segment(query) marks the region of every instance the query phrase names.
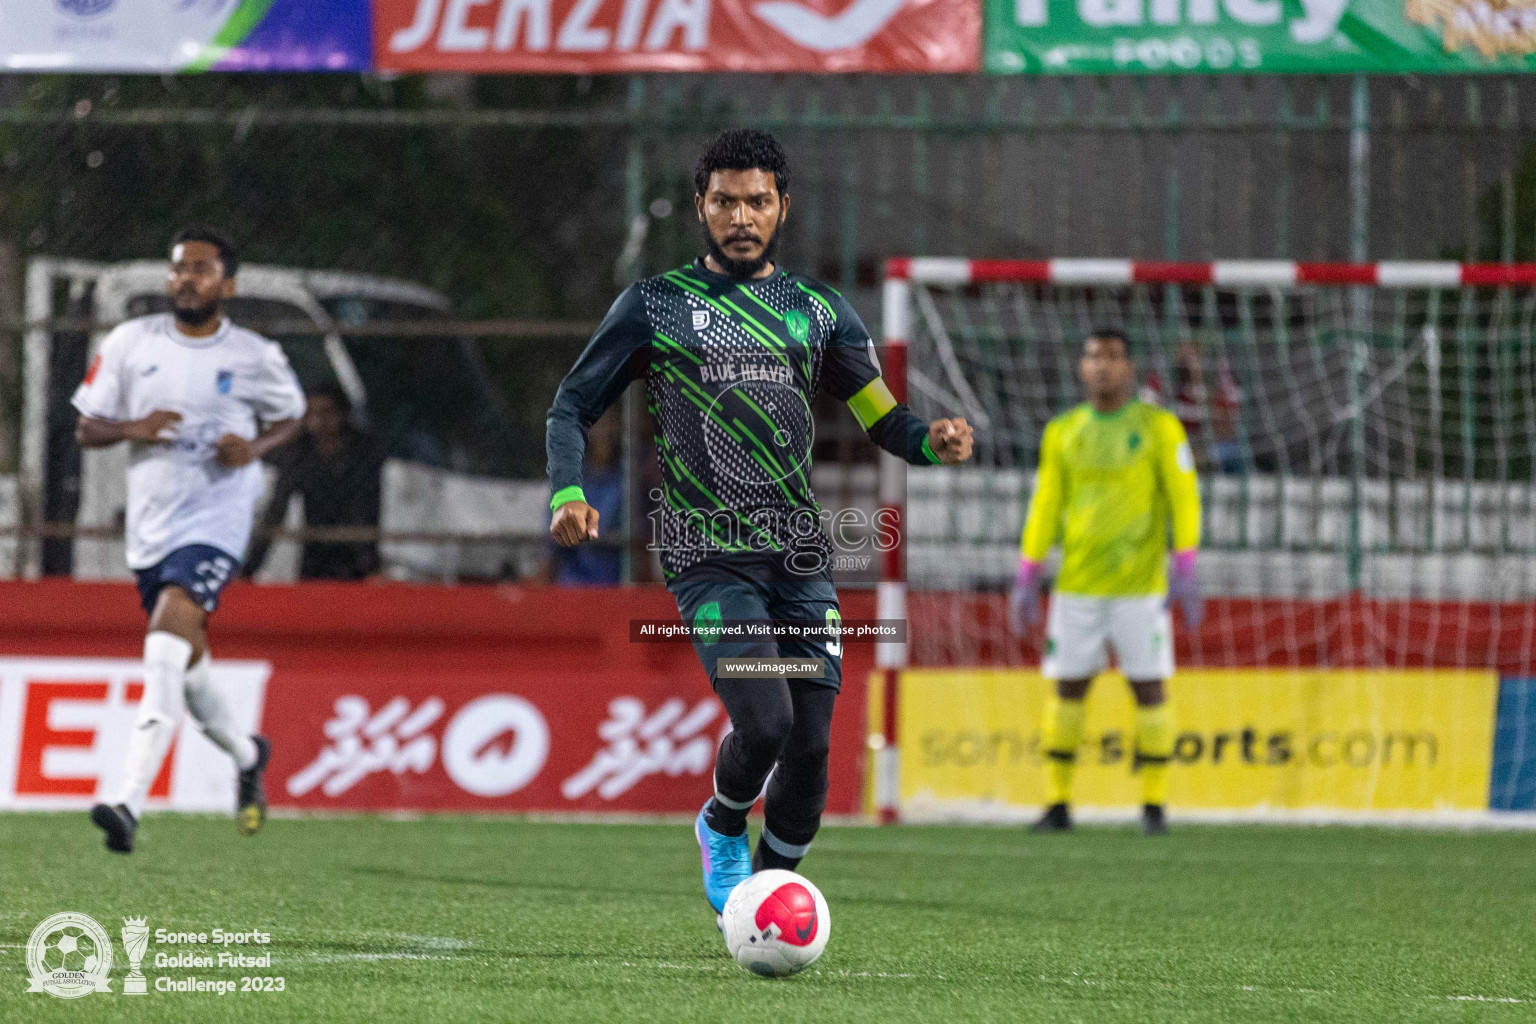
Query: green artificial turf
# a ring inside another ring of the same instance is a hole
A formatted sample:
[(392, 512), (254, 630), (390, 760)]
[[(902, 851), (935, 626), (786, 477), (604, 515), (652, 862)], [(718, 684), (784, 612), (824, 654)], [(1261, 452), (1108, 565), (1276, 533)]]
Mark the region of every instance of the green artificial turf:
[[(1536, 838), (1529, 834), (1308, 827), (1178, 827), (1163, 839), (1146, 839), (1128, 828), (1086, 828), (1067, 836), (1030, 836), (1012, 828), (826, 828), (804, 868), (830, 900), (833, 933), (825, 956), (802, 976), (776, 981), (755, 978), (730, 962), (702, 897), (694, 842), (688, 824), (598, 824), (467, 818), (273, 820), (256, 839), (240, 840), (228, 819), (150, 815), (135, 856), (109, 856), (83, 815), (0, 814), (0, 1021), (582, 1021), (741, 1022), (944, 1021), (1536, 1021)], [(269, 931), (272, 971), (155, 970), (150, 944), (145, 998), (119, 995), (126, 964), (117, 931), (125, 915), (147, 915), (151, 929)], [(24, 944), (40, 919), (65, 909), (89, 914), (109, 929), (116, 947), (111, 992), (68, 1001), (25, 992)], [(287, 991), (267, 994), (158, 994), (152, 988), (158, 975), (237, 979), (244, 973), (281, 975)]]

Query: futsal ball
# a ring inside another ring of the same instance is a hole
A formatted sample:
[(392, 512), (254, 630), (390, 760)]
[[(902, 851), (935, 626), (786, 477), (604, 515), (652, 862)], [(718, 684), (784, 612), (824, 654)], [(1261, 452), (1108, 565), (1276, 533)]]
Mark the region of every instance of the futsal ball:
[(827, 902), (815, 885), (801, 875), (790, 871), (774, 869), (755, 873), (732, 890), (722, 914), (722, 930), (729, 952), (739, 965), (764, 977), (784, 977), (798, 972), (812, 964), (824, 952), (830, 933), (830, 917)]

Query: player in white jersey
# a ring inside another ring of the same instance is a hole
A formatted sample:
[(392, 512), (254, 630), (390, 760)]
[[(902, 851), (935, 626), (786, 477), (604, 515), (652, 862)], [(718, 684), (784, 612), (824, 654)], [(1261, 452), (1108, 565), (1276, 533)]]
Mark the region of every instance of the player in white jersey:
[(95, 804), (90, 819), (105, 832), (108, 850), (131, 853), (142, 808), (186, 709), (207, 736), (234, 758), (238, 767), (237, 828), (252, 835), (264, 822), (266, 806), (262, 777), (271, 751), (265, 737), (242, 734), (210, 679), (206, 626), (224, 585), (234, 577), (251, 532), (255, 506), (264, 487), (260, 458), (295, 435), (305, 408), (303, 395), (281, 347), (224, 319), (222, 303), (234, 294), (238, 259), (233, 244), (217, 230), (195, 226), (182, 229), (172, 240), (167, 286), (174, 312), (133, 319), (107, 335), (72, 401), (80, 415), (76, 440), (87, 449), (130, 443), (126, 529), (128, 566), (134, 571), (149, 623), (144, 645), (144, 692), (129, 744), (123, 789), (116, 804)]

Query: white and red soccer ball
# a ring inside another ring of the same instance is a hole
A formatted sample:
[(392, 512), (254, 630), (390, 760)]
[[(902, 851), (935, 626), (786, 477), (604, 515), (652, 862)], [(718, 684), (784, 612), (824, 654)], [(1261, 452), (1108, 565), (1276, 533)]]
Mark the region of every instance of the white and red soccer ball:
[(822, 954), (830, 934), (830, 916), (827, 902), (817, 887), (801, 875), (785, 870), (771, 869), (753, 874), (731, 892), (722, 915), (721, 927), (729, 951), (738, 964), (760, 976), (783, 977), (802, 971)]

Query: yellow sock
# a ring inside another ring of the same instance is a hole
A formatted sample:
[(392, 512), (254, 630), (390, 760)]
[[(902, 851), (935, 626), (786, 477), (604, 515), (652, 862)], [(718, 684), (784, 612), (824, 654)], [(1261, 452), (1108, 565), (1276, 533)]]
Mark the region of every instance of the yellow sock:
[(1086, 710), (1084, 700), (1065, 700), (1055, 696), (1048, 699), (1042, 730), (1042, 747), (1047, 762), (1047, 803), (1069, 803), (1076, 756), (1081, 739)]
[(1171, 707), (1167, 702), (1152, 706), (1138, 706), (1136, 716), (1137, 746), (1143, 785), (1143, 802), (1147, 804), (1166, 805), (1168, 784), (1167, 778), (1168, 766), (1174, 747), (1174, 719)]

